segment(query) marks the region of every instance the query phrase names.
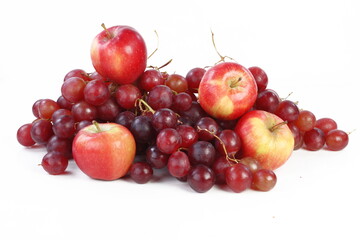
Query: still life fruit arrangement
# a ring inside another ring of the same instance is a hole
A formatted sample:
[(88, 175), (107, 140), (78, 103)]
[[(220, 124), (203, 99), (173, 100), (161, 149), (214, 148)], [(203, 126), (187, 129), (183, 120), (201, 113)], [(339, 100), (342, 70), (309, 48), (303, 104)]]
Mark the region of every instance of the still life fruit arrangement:
[(187, 182), (192, 189), (200, 193), (209, 191), (216, 183), (238, 193), (250, 188), (259, 191), (269, 191), (275, 186), (277, 179), (274, 170), (283, 165), (289, 158), (294, 150), (302, 148), (312, 151), (323, 149), (338, 151), (346, 147), (349, 140), (348, 133), (337, 129), (337, 124), (332, 118), (323, 118), (317, 119), (311, 111), (300, 109), (296, 102), (281, 98), (274, 90), (267, 88), (268, 78), (264, 70), (258, 67), (244, 67), (232, 59), (228, 62), (217, 50), (213, 39), (214, 46), (221, 60), (212, 66), (203, 68), (195, 67), (184, 76), (176, 73), (171, 74), (163, 70), (171, 61), (159, 67), (147, 66), (148, 55), (146, 45), (142, 37), (134, 28), (127, 26), (115, 26), (108, 28), (102, 25), (104, 29), (94, 39), (91, 46), (91, 60), (95, 70), (90, 73), (80, 69), (73, 69), (65, 75), (60, 97), (56, 101), (51, 99), (39, 99), (31, 106), (35, 120), (20, 127), (17, 132), (17, 141), (25, 147), (44, 146), (48, 150), (41, 163), (45, 171), (53, 175), (63, 174), (67, 168), (69, 160), (73, 159), (80, 170), (93, 179), (112, 180), (129, 177), (135, 182), (141, 184), (149, 182), (157, 169), (163, 169), (180, 181)]

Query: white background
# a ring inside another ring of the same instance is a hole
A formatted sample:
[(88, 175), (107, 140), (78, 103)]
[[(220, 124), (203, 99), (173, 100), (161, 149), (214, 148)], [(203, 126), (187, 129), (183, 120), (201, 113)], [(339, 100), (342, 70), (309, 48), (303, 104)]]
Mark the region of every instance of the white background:
[[(0, 169), (0, 239), (210, 239), (342, 239), (359, 239), (359, 174), (360, 160), (356, 151), (359, 147), (359, 108), (360, 5), (358, 0), (249, 1), (145, 1), (3, 1), (0, 5), (0, 87), (1, 119), (0, 144), (2, 153)], [(269, 75), (269, 88), (275, 89), (283, 98), (293, 91), (290, 100), (299, 101), (300, 108), (312, 110), (318, 118), (333, 117), (344, 131), (358, 130), (351, 134), (349, 146), (341, 152), (318, 151), (312, 152), (302, 150), (294, 152), (289, 161), (276, 171), (278, 183), (272, 191), (265, 193), (250, 190), (237, 194), (215, 187), (205, 194), (194, 193), (188, 185), (166, 177), (159, 177), (145, 185), (136, 184), (129, 180), (120, 180), (109, 182), (92, 180), (86, 176), (71, 162), (66, 175), (50, 176), (38, 165), (45, 153), (45, 149), (26, 149), (16, 142), (16, 132), (18, 127), (33, 120), (31, 106), (38, 98), (58, 98), (64, 75), (73, 68), (82, 68), (89, 72), (93, 71), (89, 55), (91, 40), (100, 32), (103, 21), (109, 27), (115, 25), (131, 25), (143, 35), (150, 53), (156, 46), (155, 29), (160, 37), (160, 50), (147, 63), (160, 66), (170, 59), (175, 59), (165, 70), (185, 75), (193, 67), (213, 65), (218, 59), (211, 42), (210, 28), (214, 33), (219, 52), (234, 58), (244, 66), (261, 66)]]

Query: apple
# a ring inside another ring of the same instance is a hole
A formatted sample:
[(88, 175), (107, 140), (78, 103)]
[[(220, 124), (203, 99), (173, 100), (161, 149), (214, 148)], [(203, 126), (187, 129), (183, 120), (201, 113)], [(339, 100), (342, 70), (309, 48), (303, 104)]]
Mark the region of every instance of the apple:
[(294, 146), (294, 136), (284, 120), (273, 114), (262, 110), (253, 110), (242, 116), (235, 127), (235, 131), (241, 139), (242, 145), (242, 157), (251, 157), (257, 160), (264, 169), (275, 170), (286, 162), (292, 153)]
[(97, 35), (94, 39), (91, 46), (91, 57), (92, 63), (95, 69), (100, 75), (109, 79), (119, 84), (126, 84), (134, 82), (145, 70), (147, 62), (147, 51), (145, 43), (141, 35), (133, 28), (129, 26), (114, 26), (107, 29), (103, 24), (104, 30)]
[(232, 62), (225, 62), (216, 65), (207, 70), (200, 83), (198, 92), (199, 102), (202, 108), (210, 115), (218, 119), (227, 120), (232, 120), (238, 118), (246, 112), (250, 110), (257, 98), (257, 86), (254, 77), (248, 69), (239, 64)]
[(134, 159), (136, 150), (136, 145), (134, 137), (128, 129), (120, 124), (112, 123), (102, 123), (102, 124), (94, 122), (95, 123), (80, 130), (76, 135), (73, 141), (72, 150), (74, 159), (80, 170), (90, 177), (95, 179), (106, 180), (114, 180), (122, 177), (127, 173)]

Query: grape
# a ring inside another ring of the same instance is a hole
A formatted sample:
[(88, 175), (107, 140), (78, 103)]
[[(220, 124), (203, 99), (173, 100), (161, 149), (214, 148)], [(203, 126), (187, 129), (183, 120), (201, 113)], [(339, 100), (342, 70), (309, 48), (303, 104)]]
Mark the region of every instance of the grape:
[(278, 106), (280, 102), (280, 98), (277, 93), (274, 90), (268, 89), (258, 93), (258, 95), (255, 104), (256, 109), (261, 110), (268, 111), (266, 112), (274, 113)]
[(252, 182), (252, 174), (248, 167), (241, 163), (237, 163), (237, 164), (230, 166), (232, 167), (227, 168), (225, 172), (225, 176), (226, 182), (230, 189), (235, 192), (238, 193), (243, 191), (250, 187)]
[(195, 125), (195, 129), (197, 129), (199, 135), (199, 139), (205, 141), (209, 141), (213, 139), (214, 139), (214, 135), (217, 135), (219, 132), (219, 126), (216, 121), (212, 118), (208, 117), (204, 117), (200, 119), (199, 120)]
[(187, 93), (186, 92), (183, 92), (173, 95), (173, 100), (172, 109), (174, 109), (176, 111), (185, 111), (189, 110), (192, 104), (192, 100), (191, 96)]
[(285, 100), (281, 102), (280, 102), (275, 112), (275, 114), (281, 118), (283, 120), (289, 122), (295, 121), (298, 118), (299, 114), (299, 110), (296, 104), (293, 102), (289, 100)]
[(197, 192), (202, 193), (206, 192), (212, 188), (215, 183), (215, 175), (211, 168), (208, 167), (204, 165), (200, 164), (191, 168), (187, 176), (187, 181), (191, 188)]
[(266, 169), (261, 169), (257, 171), (256, 171), (253, 175), (251, 188), (255, 190), (262, 191), (268, 191), (272, 189), (276, 184), (277, 180), (277, 178), (274, 172), (270, 170)]
[(70, 110), (72, 109), (72, 107), (74, 104), (65, 99), (63, 96), (60, 96), (57, 100), (57, 102), (60, 108)]
[(294, 137), (294, 150), (300, 149), (302, 147), (303, 143), (302, 135), (300, 131), (297, 127), (293, 122), (287, 124), (290, 130), (291, 130)]
[(60, 138), (55, 135), (53, 135), (49, 140), (47, 143), (46, 148), (48, 152), (56, 152), (61, 154), (68, 158), (68, 159), (72, 157), (72, 139), (66, 139)]
[(304, 110), (300, 111), (298, 118), (294, 123), (298, 128), (300, 131), (305, 132), (310, 130), (314, 128), (316, 123), (316, 119), (315, 115), (311, 112), (307, 110)]
[(144, 184), (150, 181), (153, 175), (153, 170), (149, 164), (145, 162), (135, 162), (137, 163), (133, 163), (130, 169), (130, 176), (136, 183), (140, 184)]
[(47, 172), (52, 175), (56, 175), (64, 173), (68, 165), (68, 159), (62, 154), (55, 152), (49, 152), (43, 157), (41, 165), (44, 169)]
[(62, 109), (62, 108), (57, 110), (52, 114), (51, 121), (54, 122), (58, 119), (58, 118), (62, 116), (67, 115), (71, 116), (72, 115), (71, 111), (67, 109)]
[(97, 118), (104, 121), (109, 121), (113, 122), (115, 119), (119, 114), (121, 110), (121, 109), (114, 99), (115, 98), (109, 98), (105, 103), (99, 106), (98, 105), (96, 109), (97, 113)]
[(45, 119), (51, 119), (53, 113), (60, 108), (58, 104), (54, 101), (50, 99), (43, 99), (39, 104), (38, 106), (38, 110), (40, 118)]
[(200, 82), (202, 78), (206, 71), (205, 69), (201, 68), (193, 68), (188, 72), (186, 76), (186, 80), (188, 84), (188, 88), (192, 91), (197, 92), (199, 87)]
[(186, 148), (190, 147), (193, 144), (198, 140), (198, 134), (196, 130), (192, 127), (188, 125), (180, 125), (176, 127), (177, 132), (180, 134), (182, 140), (181, 147)]
[(225, 156), (226, 154), (224, 151), (223, 143), (225, 147), (228, 154), (230, 155), (234, 155), (240, 150), (241, 146), (241, 141), (239, 137), (236, 133), (235, 131), (228, 129), (221, 131), (219, 135), (218, 136), (222, 141), (222, 143), (220, 142), (217, 138), (215, 141), (215, 147), (218, 152), (222, 155)]
[(76, 132), (78, 132), (83, 128), (92, 124), (92, 122), (87, 120), (83, 120), (77, 123), (76, 124)]
[(191, 124), (191, 125), (195, 125), (202, 117), (206, 117), (207, 115), (204, 110), (203, 110), (198, 102), (194, 101), (193, 101), (191, 106), (188, 110), (184, 111), (181, 111), (180, 114), (183, 118), (184, 117), (188, 118)]
[(329, 150), (338, 151), (344, 149), (348, 144), (349, 138), (347, 133), (341, 130), (335, 129), (330, 131), (329, 131), (327, 135), (326, 136), (326, 143), (327, 147)]
[(177, 93), (184, 92), (188, 90), (188, 85), (186, 79), (182, 76), (178, 74), (172, 74), (168, 76), (168, 77), (165, 81), (165, 85), (169, 87), (169, 88)]
[(17, 139), (20, 144), (27, 147), (32, 146), (36, 143), (35, 142), (32, 138), (31, 136), (31, 132), (32, 124), (30, 123), (26, 124), (25, 124), (20, 127), (17, 132)]
[(256, 84), (257, 84), (258, 92), (260, 92), (266, 89), (268, 82), (268, 77), (264, 70), (261, 69), (261, 68), (254, 66), (255, 67), (250, 67), (249, 70), (251, 72), (254, 77)]
[(225, 176), (225, 170), (232, 165), (230, 163), (224, 156), (219, 156), (215, 161), (212, 166), (212, 170), (214, 171), (216, 178), (216, 183), (220, 184), (224, 184), (226, 183)]
[(151, 70), (147, 70), (140, 76), (139, 81), (139, 87), (144, 90), (147, 91), (148, 91), (152, 90), (155, 86), (162, 85), (165, 83), (165, 79), (162, 75), (158, 70), (150, 69)]
[(76, 122), (81, 122), (79, 121), (85, 120), (92, 121), (96, 119), (97, 115), (97, 111), (96, 107), (84, 101), (82, 101), (73, 105), (72, 110), (72, 114)]
[(156, 131), (161, 131), (162, 129), (169, 128), (173, 128), (177, 125), (177, 121), (178, 119), (176, 113), (170, 109), (164, 108), (157, 110), (154, 114), (151, 121), (152, 125)]
[(54, 134), (60, 138), (69, 138), (73, 136), (76, 130), (75, 126), (75, 122), (73, 117), (68, 115), (62, 115), (64, 116), (60, 116), (53, 124), (53, 130)]
[(333, 119), (329, 118), (320, 118), (322, 119), (318, 119), (315, 124), (315, 127), (320, 129), (324, 132), (325, 136), (329, 131), (336, 129), (337, 129), (337, 124)]
[(81, 78), (86, 81), (89, 81), (90, 79), (90, 78), (89, 74), (84, 71), (85, 70), (79, 69), (75, 69), (73, 70), (72, 70), (65, 75), (64, 80), (65, 81), (66, 81), (70, 78), (75, 77)]
[(160, 86), (156, 86), (149, 92), (147, 101), (150, 106), (155, 110), (157, 110), (161, 108), (170, 108), (172, 104), (173, 94), (173, 93), (169, 87), (162, 85), (158, 85)]
[(316, 151), (321, 149), (324, 146), (325, 142), (325, 135), (321, 130), (317, 128), (314, 128), (304, 133), (303, 138), (304, 144), (307, 150)]
[(251, 157), (246, 157), (242, 158), (238, 161), (248, 167), (249, 170), (253, 173), (254, 173), (260, 169), (261, 169), (261, 166), (259, 162), (255, 159)]
[(167, 167), (170, 174), (174, 177), (179, 178), (187, 176), (191, 168), (191, 165), (188, 157), (185, 153), (180, 151), (175, 151), (177, 152), (172, 153), (169, 158), (168, 160)]
[(127, 111), (123, 111), (125, 112), (120, 112), (116, 117), (114, 121), (114, 122), (122, 125), (128, 128), (129, 130), (131, 127), (131, 125), (134, 120), (136, 116), (133, 112)]
[(43, 144), (47, 143), (47, 142), (53, 134), (52, 125), (48, 120), (37, 120), (32, 124), (31, 131), (30, 130), (31, 137), (35, 142), (39, 144)]
[(168, 161), (169, 155), (165, 154), (158, 149), (157, 146), (151, 146), (146, 149), (146, 161), (154, 168), (159, 169), (163, 168), (167, 165)]
[(215, 149), (211, 143), (209, 142), (203, 141), (199, 141), (191, 145), (188, 149), (188, 154), (190, 161), (192, 165), (202, 164), (210, 167), (214, 162), (216, 153)]
[(99, 106), (105, 103), (110, 97), (110, 92), (107, 85), (106, 85), (104, 81), (100, 80), (91, 80), (91, 81), (87, 83), (84, 89), (84, 98), (86, 102), (90, 104), (95, 106)]
[(122, 108), (127, 109), (131, 109), (135, 107), (136, 100), (140, 98), (141, 98), (141, 93), (139, 89), (135, 86), (131, 84), (126, 84), (118, 87), (115, 93), (116, 100), (117, 102)]
[(39, 106), (40, 102), (44, 99), (38, 99), (37, 102), (36, 100), (32, 106), (32, 111), (33, 115), (37, 118), (40, 118), (39, 111)]
[(235, 129), (235, 127), (238, 121), (238, 119), (230, 120), (223, 120), (217, 119), (218, 125), (219, 125), (221, 129)]
[(68, 79), (62, 84), (61, 91), (63, 97), (68, 101), (72, 103), (76, 103), (84, 99), (84, 89), (86, 85), (86, 82), (81, 78), (77, 77), (73, 77)]
[(142, 143), (146, 143), (151, 141), (154, 136), (154, 130), (151, 124), (151, 120), (149, 117), (143, 115), (135, 117), (131, 125), (130, 130), (134, 137), (137, 142)]
[(160, 151), (166, 154), (170, 154), (176, 151), (180, 148), (181, 144), (181, 137), (179, 133), (174, 129), (170, 128), (166, 128), (162, 130), (161, 130), (157, 136), (156, 143), (157, 146)]

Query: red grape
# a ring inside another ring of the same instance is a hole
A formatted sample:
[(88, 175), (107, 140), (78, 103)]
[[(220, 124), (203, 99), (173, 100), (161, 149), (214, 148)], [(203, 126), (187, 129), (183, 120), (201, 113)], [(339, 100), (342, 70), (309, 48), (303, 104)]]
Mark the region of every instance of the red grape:
[(253, 174), (253, 176), (251, 188), (255, 190), (262, 191), (268, 191), (272, 189), (276, 184), (277, 180), (277, 178), (274, 172), (270, 170), (266, 169), (261, 169), (257, 171)]
[(72, 110), (72, 114), (76, 122), (81, 122), (79, 121), (86, 120), (91, 121), (96, 119), (97, 115), (97, 111), (96, 107), (84, 101), (82, 101), (73, 105)]
[(161, 130), (157, 136), (156, 143), (157, 146), (160, 151), (166, 154), (170, 154), (176, 151), (180, 148), (181, 144), (181, 137), (179, 133), (174, 129), (170, 128), (166, 128), (162, 130)]
[(215, 120), (213, 118), (209, 117), (203, 117), (196, 123), (195, 128), (198, 132), (199, 136), (199, 139), (205, 141), (209, 141), (213, 139), (214, 139), (214, 135), (218, 135), (218, 134), (220, 130), (219, 126)]
[(149, 164), (145, 162), (135, 162), (137, 163), (133, 163), (130, 169), (130, 176), (135, 182), (139, 184), (143, 184), (146, 183), (150, 181), (153, 175), (153, 170)]
[(197, 192), (202, 193), (206, 192), (212, 188), (215, 183), (215, 175), (212, 169), (204, 165), (200, 164), (191, 168), (189, 172), (187, 177), (187, 181), (191, 188)]
[(161, 131), (162, 129), (169, 128), (173, 128), (177, 125), (177, 121), (178, 119), (176, 113), (170, 109), (164, 108), (157, 110), (154, 114), (151, 121), (152, 125), (156, 131)]
[(188, 149), (188, 154), (191, 164), (194, 165), (202, 164), (210, 167), (214, 162), (215, 161), (216, 153), (215, 149), (211, 143), (209, 142), (203, 141), (199, 141), (191, 145)]
[(187, 176), (191, 168), (191, 165), (188, 157), (185, 153), (180, 151), (175, 151), (177, 152), (172, 153), (169, 158), (168, 160), (167, 167), (170, 174), (174, 177), (179, 178)]
[(283, 120), (289, 122), (295, 121), (298, 118), (299, 114), (299, 110), (296, 104), (293, 102), (289, 100), (285, 100), (281, 102), (280, 102), (275, 112), (275, 114), (281, 118)]
[(324, 146), (325, 142), (325, 135), (321, 130), (317, 128), (314, 128), (304, 133), (303, 138), (304, 144), (307, 150), (316, 151), (321, 149)]
[[(241, 146), (241, 141), (239, 137), (234, 130), (226, 129), (222, 131), (221, 131), (219, 135), (217, 136), (222, 140), (222, 144), (217, 138), (215, 141), (215, 147), (216, 149), (220, 154), (225, 156), (226, 154), (224, 150), (224, 148), (225, 147), (226, 150), (229, 155), (234, 155), (240, 150)], [(223, 143), (224, 145), (225, 146), (223, 148)]]
[(151, 141), (153, 139), (154, 135), (154, 130), (151, 124), (151, 119), (146, 116), (143, 115), (135, 117), (131, 124), (130, 129), (130, 130), (134, 137), (137, 143), (147, 143)]
[(38, 108), (40, 118), (45, 119), (51, 119), (53, 113), (60, 108), (58, 104), (54, 101), (50, 99), (44, 99), (39, 103)]
[(49, 152), (43, 157), (41, 165), (44, 169), (47, 172), (52, 175), (56, 175), (64, 173), (68, 165), (68, 160), (64, 155), (57, 152)]
[(216, 183), (220, 184), (224, 184), (226, 183), (225, 176), (225, 172), (227, 168), (231, 166), (230, 162), (223, 156), (219, 156), (215, 161), (212, 166), (212, 170), (214, 171), (216, 178)]
[(314, 128), (316, 123), (316, 119), (315, 115), (311, 112), (307, 110), (304, 110), (300, 111), (298, 118), (294, 123), (298, 128), (300, 131), (305, 132), (310, 130)]
[(144, 90), (147, 91), (148, 91), (152, 90), (155, 86), (162, 85), (165, 83), (165, 79), (162, 75), (158, 70), (150, 69), (151, 70), (147, 70), (140, 76), (139, 81), (139, 87)]
[(165, 85), (169, 87), (169, 88), (177, 93), (184, 92), (188, 90), (188, 85), (186, 79), (182, 76), (178, 74), (172, 74), (168, 76), (168, 77), (165, 81)]
[(86, 102), (90, 104), (95, 106), (99, 106), (105, 103), (110, 97), (110, 92), (108, 87), (103, 80), (93, 80), (89, 82), (85, 85), (84, 92), (84, 98)]
[(248, 167), (251, 172), (254, 173), (260, 169), (261, 169), (261, 166), (259, 162), (255, 159), (251, 157), (246, 157), (242, 158), (238, 161)]
[(258, 93), (257, 100), (256, 99), (255, 105), (256, 109), (261, 110), (268, 111), (266, 112), (274, 113), (278, 106), (280, 102), (280, 98), (278, 95), (275, 91), (270, 89), (267, 89), (263, 91)]
[(134, 120), (136, 116), (133, 112), (127, 111), (123, 111), (125, 112), (120, 112), (116, 117), (114, 121), (114, 122), (122, 125), (130, 129), (131, 125)]
[(329, 118), (323, 118), (316, 120), (316, 122), (315, 127), (320, 129), (324, 132), (325, 136), (329, 131), (336, 129), (337, 129), (337, 124), (333, 119)]
[(252, 74), (253, 75), (256, 82), (258, 88), (258, 92), (260, 92), (266, 89), (268, 82), (268, 77), (264, 70), (256, 66), (252, 67), (250, 67), (249, 70)]
[(174, 109), (176, 111), (184, 111), (189, 110), (192, 104), (192, 100), (191, 96), (188, 93), (184, 92), (180, 92), (182, 93), (175, 94), (173, 97), (173, 102), (172, 109)]
[(52, 126), (51, 122), (47, 120), (36, 120), (32, 125), (31, 132), (31, 137), (35, 142), (39, 144), (43, 144), (47, 143), (47, 142), (54, 133), (53, 134)]
[(62, 84), (61, 91), (63, 97), (68, 101), (72, 103), (76, 103), (84, 99), (84, 89), (86, 85), (86, 82), (81, 78), (77, 77), (73, 77), (68, 79)]
[(202, 78), (206, 71), (205, 69), (201, 68), (193, 68), (187, 73), (186, 78), (187, 84), (188, 82), (188, 87), (191, 91), (196, 92), (198, 91), (199, 85)]
[(232, 167), (227, 168), (225, 172), (225, 176), (226, 182), (230, 189), (235, 192), (238, 193), (243, 191), (250, 187), (252, 182), (252, 174), (248, 167), (241, 163), (237, 163), (237, 164), (230, 166)]
[(20, 144), (27, 147), (32, 146), (35, 144), (35, 141), (32, 139), (31, 134), (32, 123), (27, 123), (29, 124), (25, 124), (20, 127), (17, 132), (17, 139)]
[(72, 139), (68, 139), (60, 138), (55, 135), (53, 135), (49, 140), (46, 145), (46, 148), (48, 152), (56, 152), (61, 154), (68, 158), (71, 158), (72, 156)]
[(58, 119), (58, 118), (62, 116), (67, 115), (71, 116), (72, 114), (72, 112), (71, 111), (67, 109), (62, 109), (62, 108), (57, 110), (52, 114), (51, 121), (54, 122)]
[(198, 134), (196, 130), (192, 127), (188, 125), (180, 125), (176, 127), (177, 132), (180, 134), (182, 141), (181, 147), (186, 148), (190, 147), (193, 144), (198, 140)]
[(327, 147), (329, 150), (338, 151), (343, 149), (348, 145), (349, 139), (348, 134), (341, 130), (335, 129), (330, 131), (329, 131), (327, 135), (326, 136), (326, 143)]
[(156, 86), (149, 92), (147, 101), (150, 106), (155, 110), (157, 110), (161, 108), (170, 108), (172, 104), (173, 94), (173, 93), (169, 87), (163, 85), (160, 85)]
[(89, 74), (84, 71), (85, 70), (79, 69), (75, 69), (73, 70), (72, 70), (65, 75), (64, 80), (65, 81), (67, 81), (69, 78), (76, 77), (82, 78), (83, 80), (88, 81), (90, 80), (90, 78)]
[(114, 121), (116, 117), (117, 117), (121, 110), (121, 109), (113, 97), (110, 97), (105, 103), (101, 105), (96, 107), (97, 114), (97, 118), (104, 121)]
[(136, 100), (140, 98), (141, 98), (141, 93), (139, 89), (135, 86), (131, 84), (126, 84), (118, 87), (115, 93), (117, 103), (123, 108), (126, 109), (131, 109), (135, 107)]
[(165, 154), (158, 149), (157, 146), (151, 146), (146, 149), (146, 161), (154, 168), (159, 169), (163, 168), (167, 165), (168, 161), (169, 155)]
[(72, 137), (75, 133), (76, 129), (75, 126), (75, 122), (73, 117), (68, 115), (62, 115), (64, 116), (60, 116), (53, 124), (53, 130), (54, 134), (60, 138), (68, 138)]

